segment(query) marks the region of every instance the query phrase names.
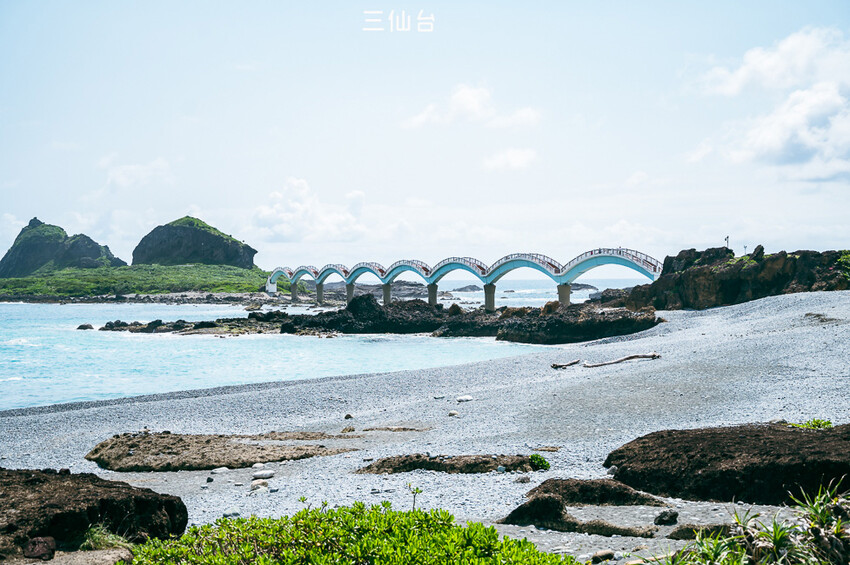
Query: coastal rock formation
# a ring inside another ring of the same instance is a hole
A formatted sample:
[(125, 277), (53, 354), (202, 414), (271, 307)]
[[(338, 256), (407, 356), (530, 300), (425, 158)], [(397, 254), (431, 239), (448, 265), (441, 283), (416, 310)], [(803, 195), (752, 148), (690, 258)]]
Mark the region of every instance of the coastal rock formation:
[(356, 435), (334, 436), (321, 433), (297, 432), (273, 432), (251, 435), (198, 435), (140, 432), (120, 434), (98, 444), (84, 457), (107, 469), (125, 472), (196, 470), (208, 470), (223, 467), (235, 468), (248, 467), (256, 463), (302, 459), (315, 456), (331, 455), (348, 451), (348, 448), (328, 448), (322, 445), (296, 445), (281, 442), (288, 441), (327, 439), (348, 439), (361, 437)]
[(0, 261), (0, 278), (24, 277), (40, 269), (59, 269), (71, 267), (82, 268), (90, 268), (106, 266), (123, 266), (127, 264), (113, 255), (107, 246), (101, 246), (86, 235), (80, 234), (69, 237), (61, 227), (44, 223), (34, 217), (21, 231), (8, 251)]
[(529, 456), (517, 455), (458, 455), (454, 456), (419, 454), (414, 454), (381, 458), (356, 472), (366, 474), (400, 473), (413, 471), (419, 469), (445, 472), (450, 473), (485, 473), (498, 470), (502, 472), (530, 472), (534, 470)]
[(789, 492), (798, 498), (803, 488), (807, 493), (816, 493), (819, 487), (850, 474), (850, 424), (819, 430), (800, 429), (784, 425), (748, 425), (729, 427), (658, 431), (639, 438), (611, 452), (604, 463), (606, 467), (617, 465), (616, 479), (634, 488), (658, 495), (685, 499), (729, 502), (734, 499), (746, 502), (778, 505), (789, 501)]
[(765, 254), (760, 244), (748, 255), (736, 258), (729, 248), (713, 248), (700, 252), (693, 249), (681, 251), (677, 256), (665, 258), (661, 277), (651, 284), (635, 287), (623, 303), (630, 308), (652, 307), (659, 309), (705, 308), (741, 303), (773, 295), (812, 291), (843, 290), (850, 288), (850, 251), (796, 251), (790, 254), (783, 251), (770, 255)]
[(180, 498), (130, 486), (126, 483), (101, 479), (93, 474), (71, 474), (66, 471), (44, 470), (13, 470), (0, 468), (0, 493), (2, 500), (0, 507), (0, 555), (19, 554), (32, 538), (53, 538), (60, 549), (76, 549), (83, 540), (83, 535), (91, 525), (102, 524), (109, 530), (136, 542), (182, 534), (187, 524), (188, 516), (186, 507)]
[(258, 251), (196, 218), (187, 216), (167, 224), (156, 227), (142, 239), (133, 251), (133, 264), (148, 264), (171, 265), (195, 264), (228, 265), (249, 269), (253, 267), (253, 257)]
[(658, 506), (664, 506), (663, 502), (655, 497), (636, 490), (620, 482), (609, 479), (591, 479), (587, 480), (575, 479), (557, 479), (548, 479), (527, 493), (529, 498), (546, 494), (558, 496), (565, 505), (573, 506), (586, 505), (600, 505), (623, 506), (635, 505)]
[(566, 532), (578, 532), (592, 535), (642, 537), (646, 538), (651, 537), (659, 528), (650, 525), (637, 527), (621, 526), (602, 520), (592, 520), (583, 522), (566, 512), (563, 500), (557, 495), (545, 493), (534, 496), (516, 508), (505, 518), (500, 523), (522, 526), (533, 525), (540, 528)]

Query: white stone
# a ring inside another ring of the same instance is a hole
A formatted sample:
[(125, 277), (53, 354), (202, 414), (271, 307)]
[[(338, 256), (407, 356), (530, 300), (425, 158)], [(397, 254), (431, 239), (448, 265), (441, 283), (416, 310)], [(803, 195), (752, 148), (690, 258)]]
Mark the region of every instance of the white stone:
[(240, 512), (237, 508), (233, 507), (229, 507), (223, 514), (223, 517), (228, 518), (236, 517), (240, 516)]
[(458, 396), (456, 400), (460, 403), (461, 402), (468, 402), (473, 400), (473, 397), (470, 395), (464, 395), (462, 396)]
[(260, 479), (269, 479), (273, 477), (275, 473), (273, 470), (260, 470), (262, 471), (257, 471), (253, 473), (252, 478), (253, 480)]
[(211, 474), (221, 474), (225, 473), (229, 471), (229, 468), (225, 467), (221, 467), (211, 470)]
[(251, 482), (250, 488), (252, 491), (255, 490), (268, 487), (268, 482), (262, 479), (258, 479)]
[(448, 416), (452, 417), (457, 416), (459, 415), (458, 411), (452, 410), (453, 411), (449, 411)]
[(260, 462), (258, 462), (254, 464), (253, 463), (252, 468), (257, 469), (261, 469), (265, 467), (265, 464)]

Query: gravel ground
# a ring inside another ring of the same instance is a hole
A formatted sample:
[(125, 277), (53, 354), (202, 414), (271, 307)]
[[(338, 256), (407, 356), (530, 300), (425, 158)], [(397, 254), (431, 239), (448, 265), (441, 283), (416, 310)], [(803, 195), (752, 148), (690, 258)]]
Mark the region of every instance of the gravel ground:
[[(817, 417), (840, 423), (850, 422), (850, 291), (785, 295), (712, 310), (659, 312), (668, 322), (640, 334), (585, 343), (540, 348), (540, 353), (460, 366), (309, 381), (273, 383), (109, 401), (0, 412), (0, 466), (15, 468), (67, 467), (181, 496), (189, 508), (190, 523), (215, 521), (227, 508), (270, 517), (302, 509), (301, 495), (314, 505), (326, 501), (331, 505), (388, 500), (401, 510), (413, 504), (407, 484), (423, 489), (416, 506), (446, 508), (459, 519), (493, 523), (522, 502), (526, 491), (551, 477), (599, 478), (606, 475), (601, 463), (609, 451), (639, 436), (662, 429), (696, 427), (786, 419), (795, 422)], [(339, 431), (345, 427), (397, 426), (432, 429), (422, 432), (367, 432), (364, 438), (323, 442), (358, 448), (356, 452), (265, 466), (276, 473), (269, 483), (277, 492), (261, 494), (248, 493), (251, 470), (232, 470), (206, 482), (209, 472), (117, 473), (103, 470), (82, 458), (95, 444), (117, 433), (147, 428), (183, 433), (257, 433), (272, 430)], [(561, 446), (560, 452), (542, 454), (553, 464), (549, 471), (532, 473), (530, 483), (519, 484), (514, 474), (450, 475), (424, 471), (384, 476), (351, 474), (369, 458), (418, 452), (441, 454), (529, 454), (533, 446)], [(645, 544), (640, 553), (660, 553), (674, 544), (664, 539), (608, 538), (499, 525), (504, 534), (529, 538), (545, 550), (582, 554), (608, 548), (626, 552)], [(595, 513), (619, 524), (647, 524), (659, 509), (634, 507), (617, 509), (574, 509), (574, 514), (584, 519)], [(713, 523), (717, 514), (730, 515), (728, 505), (671, 502), (683, 513), (680, 522)], [(650, 351), (661, 353), (661, 359), (635, 361), (599, 368), (550, 369), (550, 363), (577, 359), (598, 362)], [(472, 395), (472, 402), (457, 403), (460, 395)]]

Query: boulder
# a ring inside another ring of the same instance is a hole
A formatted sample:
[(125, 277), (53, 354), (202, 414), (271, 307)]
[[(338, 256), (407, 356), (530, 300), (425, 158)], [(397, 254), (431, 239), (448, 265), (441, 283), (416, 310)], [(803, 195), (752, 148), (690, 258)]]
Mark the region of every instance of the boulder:
[(257, 251), (249, 246), (222, 232), (198, 219), (187, 216), (165, 225), (158, 226), (145, 235), (133, 251), (133, 264), (150, 264), (171, 265), (194, 264), (229, 265), (248, 269), (253, 268), (253, 258)]
[(0, 261), (0, 278), (21, 277), (27, 276), (40, 269), (59, 269), (71, 267), (82, 268), (89, 268), (105, 266), (123, 266), (127, 264), (113, 255), (107, 246), (101, 246), (86, 235), (80, 234), (69, 237), (61, 227), (44, 223), (34, 217), (21, 231), (8, 251)]
[(527, 493), (529, 498), (546, 494), (559, 497), (563, 503), (570, 506), (591, 505), (599, 505), (620, 506), (633, 505), (664, 506), (663, 502), (655, 497), (636, 490), (618, 481), (610, 479), (561, 479), (553, 478), (545, 481)]
[(188, 519), (186, 505), (177, 497), (131, 486), (123, 482), (104, 480), (93, 474), (81, 474), (59, 473), (54, 470), (14, 470), (0, 468), (0, 489), (3, 499), (0, 510), (0, 555), (16, 554), (26, 549), (30, 551), (46, 551), (50, 544), (43, 538), (53, 538), (59, 549), (76, 549), (83, 540), (83, 535), (93, 524), (102, 524), (109, 530), (137, 543), (153, 537), (162, 539), (183, 533)]
[(828, 429), (812, 430), (795, 428), (785, 425), (747, 425), (727, 427), (659, 431), (640, 437), (611, 452), (604, 462), (604, 466), (618, 465), (617, 480), (637, 489), (662, 496), (698, 500), (728, 502), (734, 500), (752, 503), (777, 505), (790, 502), (789, 493), (799, 498), (801, 491), (816, 493), (820, 486), (838, 481), (850, 472), (850, 423)]

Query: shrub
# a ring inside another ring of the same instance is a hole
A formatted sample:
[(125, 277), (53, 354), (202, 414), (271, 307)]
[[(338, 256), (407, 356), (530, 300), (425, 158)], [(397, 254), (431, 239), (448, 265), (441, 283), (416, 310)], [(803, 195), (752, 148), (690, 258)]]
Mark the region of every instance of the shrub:
[(461, 526), (454, 524), (454, 516), (443, 510), (394, 512), (388, 502), (368, 507), (358, 502), (351, 506), (328, 510), (325, 505), (316, 509), (307, 508), (290, 517), (277, 518), (219, 519), (215, 524), (192, 528), (178, 540), (152, 540), (136, 549), (133, 565), (173, 564), (193, 564), (230, 565), (257, 563), (268, 565), (304, 563), (323, 564), (462, 564), (575, 564), (573, 557), (541, 553), (527, 540), (499, 539), (496, 529), (476, 522)]
[(532, 454), (530, 457), (530, 463), (534, 471), (541, 470), (549, 470), (550, 466), (549, 462), (542, 456), (538, 454)]
[(131, 550), (134, 546), (125, 538), (108, 530), (103, 524), (93, 524), (85, 533), (79, 549), (87, 551), (92, 550), (98, 550), (123, 547)]
[(830, 420), (825, 420), (814, 418), (802, 423), (792, 423), (788, 425), (798, 428), (807, 429), (824, 429), (831, 428), (833, 424)]

